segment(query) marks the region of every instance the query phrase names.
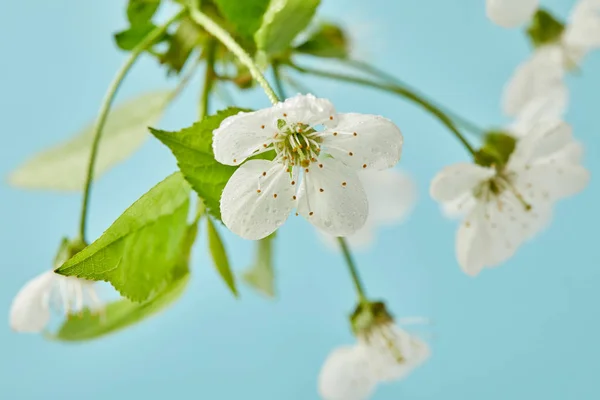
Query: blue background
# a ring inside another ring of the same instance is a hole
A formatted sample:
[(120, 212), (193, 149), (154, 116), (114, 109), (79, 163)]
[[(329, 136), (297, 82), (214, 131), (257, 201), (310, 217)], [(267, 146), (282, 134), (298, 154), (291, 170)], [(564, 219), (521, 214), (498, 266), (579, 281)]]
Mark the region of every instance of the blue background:
[[(374, 399), (600, 399), (597, 377), (600, 357), (598, 306), (600, 299), (598, 237), (600, 188), (595, 178), (582, 194), (559, 203), (552, 226), (499, 269), (487, 270), (474, 280), (461, 273), (454, 256), (455, 222), (445, 220), (428, 194), (429, 181), (440, 168), (468, 157), (455, 139), (429, 115), (400, 99), (374, 91), (316, 80), (302, 80), (322, 96), (332, 99), (339, 110), (381, 114), (392, 118), (404, 130), (406, 144), (401, 167), (411, 172), (418, 183), (420, 201), (407, 223), (380, 233), (376, 246), (357, 257), (369, 294), (385, 299), (397, 316), (422, 315), (434, 322), (423, 330), (432, 346), (433, 357), (405, 381), (380, 387)], [(129, 330), (95, 342), (74, 345), (46, 342), (41, 336), (14, 334), (5, 323), (0, 329), (0, 399), (151, 399), (174, 398), (290, 400), (316, 400), (316, 379), (322, 362), (332, 347), (353, 341), (346, 319), (354, 304), (353, 290), (340, 256), (320, 243), (312, 228), (300, 219), (292, 219), (282, 230), (276, 252), (279, 298), (272, 303), (244, 287), (240, 301), (232, 298), (214, 271), (206, 254), (205, 234), (200, 236), (193, 260), (193, 280), (183, 298), (168, 311)], [(110, 34), (125, 27), (124, 1), (40, 1), (4, 3), (0, 17), (0, 112), (1, 118), (0, 175), (5, 176), (31, 154), (70, 136), (95, 115), (106, 87), (125, 56), (112, 45)], [(500, 126), (506, 122), (499, 107), (501, 89), (517, 64), (526, 58), (530, 49), (521, 31), (497, 28), (485, 18), (483, 0), (431, 0), (409, 1), (371, 0), (324, 0), (319, 14), (348, 24), (360, 37), (359, 47), (372, 61), (484, 126)], [(49, 268), (61, 236), (76, 234), (80, 195), (19, 191), (4, 184), (0, 186), (0, 249), (1, 253), (0, 308), (7, 313), (13, 296), (27, 279)], [(139, 153), (100, 179), (93, 191), (90, 236), (95, 238), (134, 200), (176, 168), (170, 152), (151, 139)], [(600, 79), (600, 53), (588, 57), (579, 76), (569, 78), (572, 100), (567, 118), (587, 150), (586, 163), (594, 176), (600, 171), (600, 120), (598, 114)], [(120, 93), (120, 100), (149, 89), (173, 86), (153, 60), (145, 58), (138, 64)], [(196, 116), (197, 81), (170, 110), (160, 126), (175, 129), (189, 125)], [(235, 268), (241, 270), (250, 262), (252, 245), (229, 234), (225, 235)], [(259, 92), (236, 97), (242, 106), (267, 107), (266, 97)], [(556, 0), (541, 2), (564, 18), (575, 1)]]

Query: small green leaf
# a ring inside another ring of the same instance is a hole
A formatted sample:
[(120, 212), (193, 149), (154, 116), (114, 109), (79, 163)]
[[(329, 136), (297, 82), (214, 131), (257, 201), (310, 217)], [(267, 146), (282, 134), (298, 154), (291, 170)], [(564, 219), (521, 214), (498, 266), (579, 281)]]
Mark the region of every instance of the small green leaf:
[(165, 54), (161, 55), (159, 61), (168, 66), (170, 72), (180, 73), (193, 51), (195, 47), (201, 43), (204, 33), (196, 23), (188, 17), (184, 17), (181, 21), (175, 32), (168, 39), (169, 46)]
[[(153, 24), (148, 22), (142, 24), (134, 25), (127, 29), (119, 32), (114, 35), (115, 42), (120, 49), (127, 51), (129, 51), (136, 47), (146, 36), (157, 27)], [(157, 39), (157, 43), (167, 38), (164, 34), (163, 37), (158, 40)]]
[(77, 254), (56, 270), (57, 273), (97, 281), (101, 280), (110, 282), (122, 295), (133, 301), (144, 301), (161, 289), (168, 280), (176, 266), (180, 264), (182, 243), (186, 240), (190, 188), (180, 173), (175, 173), (154, 187), (131, 206), (108, 228), (100, 238)]
[(87, 308), (81, 316), (72, 316), (64, 323), (56, 334), (48, 336), (52, 339), (64, 341), (77, 341), (92, 340), (123, 329), (158, 313), (176, 301), (183, 293), (189, 281), (190, 274), (186, 272), (173, 280), (153, 298), (143, 303), (134, 303), (126, 299), (120, 300), (107, 305), (101, 314), (93, 314)]
[(263, 16), (268, 7), (270, 0), (214, 0), (220, 12), (234, 27), (237, 33), (242, 36), (248, 38), (252, 38), (252, 36), (261, 25)]
[(161, 0), (129, 0), (127, 8), (127, 16), (129, 21), (132, 26), (145, 23), (151, 20), (160, 5)]
[(349, 54), (348, 41), (346, 34), (341, 28), (333, 24), (327, 23), (323, 23), (314, 31), (312, 33), (306, 41), (296, 47), (295, 50), (300, 53), (312, 55), (317, 57), (330, 58), (347, 58)]
[[(146, 127), (156, 124), (160, 118), (173, 93), (162, 91), (149, 93), (133, 98), (112, 110), (108, 117), (98, 151), (94, 176), (96, 180), (105, 172), (118, 163), (126, 159), (139, 148), (148, 136)], [(84, 187), (93, 139), (94, 122), (68, 141), (38, 154), (26, 162), (11, 174), (8, 179), (12, 185), (31, 189), (44, 189), (78, 191)]]
[(565, 29), (565, 25), (549, 12), (543, 9), (539, 9), (534, 16), (530, 25), (527, 29), (527, 34), (534, 48), (537, 48), (549, 44), (555, 43), (559, 41)]
[(250, 286), (269, 297), (275, 297), (275, 282), (274, 284), (275, 275), (273, 263), (273, 243), (275, 238), (275, 234), (271, 234), (270, 236), (256, 242), (256, 252), (254, 264), (243, 273), (242, 277), (245, 282)]
[(307, 27), (313, 16), (321, 0), (272, 0), (263, 18), (262, 24), (255, 34), (255, 39), (258, 49), (270, 55), (278, 54), (288, 49), (293, 39), (303, 30)]
[(236, 167), (221, 164), (215, 160), (212, 148), (212, 133), (221, 123), (225, 118), (245, 110), (237, 108), (228, 108), (204, 119), (190, 127), (177, 132), (168, 132), (150, 128), (151, 133), (164, 144), (170, 148), (177, 160), (180, 169), (193, 188), (203, 200), (209, 212), (220, 220), (220, 210), (219, 203), (222, 192), (228, 180), (236, 169)]
[(213, 259), (214, 264), (218, 272), (233, 294), (237, 297), (238, 295), (234, 276), (231, 270), (228, 259), (227, 254), (220, 236), (213, 223), (211, 218), (206, 218), (207, 224), (208, 239), (209, 249)]

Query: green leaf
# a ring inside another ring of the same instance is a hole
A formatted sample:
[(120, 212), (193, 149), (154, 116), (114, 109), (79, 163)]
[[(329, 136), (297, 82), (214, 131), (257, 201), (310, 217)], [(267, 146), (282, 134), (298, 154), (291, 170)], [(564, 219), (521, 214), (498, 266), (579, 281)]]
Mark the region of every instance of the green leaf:
[(172, 281), (154, 297), (150, 300), (143, 303), (135, 303), (125, 299), (120, 300), (107, 305), (102, 315), (91, 313), (87, 308), (81, 316), (70, 316), (55, 335), (50, 335), (51, 339), (66, 341), (82, 341), (95, 339), (118, 331), (142, 321), (158, 313), (176, 301), (183, 293), (189, 281), (190, 273), (185, 273)]
[[(127, 51), (129, 51), (136, 47), (146, 36), (156, 28), (156, 26), (150, 22), (148, 22), (134, 25), (127, 29), (119, 32), (114, 35), (115, 42), (120, 49)], [(166, 35), (163, 35), (163, 37), (158, 39), (157, 43), (161, 41), (166, 39)]]
[(255, 39), (258, 49), (270, 55), (278, 54), (288, 49), (293, 39), (303, 30), (307, 27), (313, 16), (321, 0), (272, 0), (267, 10), (264, 15), (262, 25), (255, 34)]
[[(172, 92), (160, 91), (145, 94), (134, 98), (113, 109), (108, 116), (99, 148), (94, 175), (95, 180), (116, 164), (126, 159), (140, 147), (148, 136), (146, 127), (156, 124), (161, 116), (172, 95)], [(8, 177), (9, 182), (15, 186), (33, 189), (69, 190), (78, 191), (83, 189), (85, 182), (93, 138), (94, 122), (71, 139), (55, 147), (38, 154), (23, 164)]]
[(127, 8), (127, 17), (129, 21), (132, 26), (146, 23), (151, 20), (160, 5), (161, 0), (129, 0)]
[(233, 294), (237, 297), (238, 294), (234, 276), (231, 270), (226, 252), (220, 236), (213, 223), (210, 218), (206, 218), (207, 224), (208, 239), (209, 249), (213, 259), (214, 264), (218, 272)]
[(196, 23), (188, 17), (184, 17), (181, 21), (174, 34), (169, 37), (169, 46), (165, 54), (161, 55), (159, 61), (168, 66), (170, 72), (180, 73), (193, 51), (195, 47), (201, 43), (204, 33)]
[(269, 297), (275, 297), (275, 282), (274, 284), (275, 275), (273, 263), (273, 243), (275, 238), (275, 234), (271, 234), (270, 236), (256, 242), (256, 252), (254, 264), (243, 273), (242, 279), (250, 286)]
[(242, 36), (248, 38), (252, 38), (252, 36), (261, 25), (263, 16), (269, 5), (270, 0), (214, 0), (220, 12), (234, 27), (237, 33)]
[(203, 200), (210, 214), (221, 220), (219, 203), (222, 192), (228, 180), (236, 169), (236, 167), (221, 164), (215, 160), (212, 148), (212, 133), (221, 123), (225, 118), (243, 111), (250, 111), (237, 108), (228, 108), (204, 119), (190, 127), (176, 132), (168, 132), (150, 128), (151, 133), (164, 144), (170, 148), (177, 160), (180, 169), (193, 188)]
[(300, 53), (312, 55), (317, 57), (330, 58), (339, 58), (346, 59), (349, 55), (348, 40), (344, 31), (339, 27), (333, 24), (325, 23), (319, 26), (308, 38), (306, 41), (296, 47), (295, 50)]
[(549, 12), (543, 9), (538, 9), (532, 20), (530, 25), (527, 29), (527, 34), (534, 48), (537, 48), (546, 45), (558, 42), (560, 39), (565, 29), (565, 25)]
[(77, 254), (56, 270), (57, 273), (97, 281), (101, 280), (110, 282), (122, 295), (133, 301), (144, 301), (161, 289), (168, 280), (174, 269), (181, 262), (181, 248), (186, 238), (190, 188), (180, 173), (175, 173), (154, 187), (131, 206), (108, 228), (100, 238)]

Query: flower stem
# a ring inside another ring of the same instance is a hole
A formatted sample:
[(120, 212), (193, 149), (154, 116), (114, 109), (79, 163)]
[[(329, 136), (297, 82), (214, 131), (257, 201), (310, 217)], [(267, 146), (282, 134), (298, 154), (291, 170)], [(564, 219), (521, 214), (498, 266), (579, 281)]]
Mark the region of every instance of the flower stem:
[(344, 256), (347, 265), (355, 287), (360, 303), (363, 303), (368, 301), (364, 287), (362, 283), (355, 263), (353, 259), (348, 245), (344, 237), (338, 237), (337, 239)]
[(252, 76), (259, 84), (262, 87), (272, 104), (276, 104), (279, 100), (276, 94), (263, 75), (260, 69), (255, 63), (247, 52), (233, 39), (229, 33), (204, 13), (202, 13), (198, 7), (197, 1), (193, 0), (189, 2), (190, 6), (190, 15), (194, 21), (216, 38), (236, 56), (240, 62), (248, 68)]
[(422, 93), (418, 90), (396, 77), (380, 69), (365, 62), (356, 60), (349, 60), (345, 63), (363, 72), (368, 73), (391, 84), (405, 88), (407, 91), (411, 91), (414, 95), (433, 105), (448, 116), (452, 120), (462, 127), (471, 132), (480, 136), (484, 134), (485, 130), (479, 126), (444, 106), (437, 103), (427, 96)]
[(273, 78), (277, 92), (279, 98), (283, 99), (287, 98), (283, 85), (283, 83), (280, 74), (280, 64), (276, 62), (274, 62), (272, 66)]
[(208, 40), (208, 41), (205, 47), (206, 55), (206, 68), (204, 82), (201, 95), (199, 109), (199, 119), (201, 120), (208, 114), (209, 108), (210, 93), (211, 93), (214, 81), (215, 75), (215, 71), (214, 67), (215, 63), (216, 47), (216, 42), (213, 40)]
[(403, 87), (393, 84), (376, 82), (365, 78), (339, 73), (310, 68), (303, 67), (293, 64), (288, 64), (294, 69), (300, 72), (322, 77), (329, 78), (387, 91), (401, 96), (411, 100), (419, 105), (436, 117), (443, 124), (451, 131), (471, 155), (475, 156), (476, 152), (474, 148), (458, 129), (454, 123), (444, 112), (415, 93)]
[(187, 12), (183, 10), (178, 13), (169, 19), (166, 23), (150, 32), (131, 52), (129, 57), (117, 73), (110, 85), (103, 100), (94, 128), (93, 139), (84, 190), (79, 232), (80, 240), (87, 243), (85, 235), (87, 224), (87, 218), (92, 184), (96, 159), (100, 141), (102, 134), (112, 103), (121, 84), (140, 54), (152, 45), (167, 29), (171, 24), (179, 19)]

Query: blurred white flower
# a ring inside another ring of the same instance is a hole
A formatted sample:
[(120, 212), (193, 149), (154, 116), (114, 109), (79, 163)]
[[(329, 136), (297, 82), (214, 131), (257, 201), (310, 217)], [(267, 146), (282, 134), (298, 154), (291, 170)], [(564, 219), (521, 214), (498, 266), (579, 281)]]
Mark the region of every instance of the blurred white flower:
[[(213, 148), (217, 161), (229, 165), (238, 165), (254, 155), (274, 149), (276, 155), (273, 161), (249, 160), (236, 170), (224, 189), (221, 199), (221, 211), (224, 223), (233, 232), (244, 238), (256, 240), (266, 237), (284, 223), (293, 208), (316, 227), (332, 235), (345, 236), (355, 232), (364, 225), (368, 214), (367, 196), (355, 172), (369, 169), (381, 170), (393, 167), (400, 159), (403, 139), (400, 130), (390, 121), (380, 116), (350, 113), (338, 114), (330, 102), (310, 95), (297, 95), (266, 109), (248, 113), (242, 113), (226, 118), (214, 132)], [(325, 129), (317, 130), (321, 125)]]
[(531, 19), (538, 7), (539, 0), (486, 0), (486, 14), (491, 21), (500, 26), (507, 28), (514, 28), (525, 24)]
[(49, 323), (52, 309), (62, 311), (65, 316), (80, 313), (86, 308), (97, 311), (101, 310), (103, 306), (94, 289), (94, 282), (73, 277), (68, 277), (57, 274), (52, 271), (47, 271), (29, 281), (23, 287), (14, 298), (11, 306), (9, 323), (12, 329), (18, 332), (27, 332), (34, 333), (41, 332)]
[[(345, 238), (354, 250), (369, 247), (373, 242), (378, 228), (401, 223), (412, 210), (416, 201), (417, 191), (415, 183), (407, 173), (394, 169), (380, 171), (358, 171), (358, 177), (366, 192), (369, 205), (369, 213), (364, 226)], [(333, 247), (338, 248), (334, 237), (320, 231), (325, 242)]]
[(600, 0), (580, 0), (573, 9), (567, 24), (563, 26), (549, 14), (545, 13), (543, 18), (550, 22), (543, 23), (550, 37), (550, 41), (538, 47), (533, 53), (531, 58), (517, 68), (513, 76), (506, 85), (503, 102), (503, 108), (507, 115), (516, 117), (530, 102), (540, 98), (550, 98), (559, 113), (555, 117), (561, 117), (567, 107), (568, 99), (568, 91), (563, 80), (566, 72), (578, 67), (587, 53), (600, 47)]
[(392, 321), (377, 324), (363, 333), (358, 334), (358, 343), (353, 346), (345, 346), (335, 349), (327, 358), (320, 372), (318, 388), (321, 396), (326, 400), (361, 400), (368, 399), (374, 392), (378, 384), (402, 379), (414, 369), (423, 363), (430, 355), (429, 347), (425, 342), (394, 325)]
[(434, 178), (431, 185), (431, 196), (453, 214), (466, 216), (458, 231), (456, 239), (456, 252), (459, 263), (465, 273), (475, 276), (484, 268), (499, 265), (512, 256), (521, 245), (545, 227), (551, 218), (552, 206), (559, 199), (573, 195), (584, 189), (589, 180), (589, 172), (581, 164), (583, 147), (573, 139), (571, 129), (568, 125), (561, 121), (544, 120), (536, 124), (528, 134), (518, 140), (505, 166), (486, 167), (468, 163), (462, 163), (447, 167)]

